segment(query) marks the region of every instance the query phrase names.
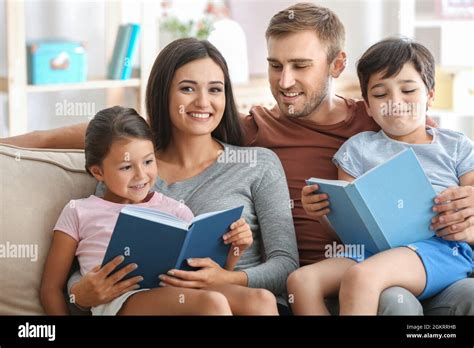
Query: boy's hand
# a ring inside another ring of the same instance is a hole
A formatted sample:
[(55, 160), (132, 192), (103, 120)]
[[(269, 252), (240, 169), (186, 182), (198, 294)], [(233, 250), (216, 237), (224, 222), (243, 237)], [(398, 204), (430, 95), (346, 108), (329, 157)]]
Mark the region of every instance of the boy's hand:
[(328, 208), (329, 204), (328, 195), (324, 193), (318, 194), (313, 193), (320, 188), (316, 183), (315, 185), (304, 186), (302, 190), (301, 197), (302, 204), (304, 209), (309, 216), (320, 219), (323, 216), (327, 215), (331, 210)]

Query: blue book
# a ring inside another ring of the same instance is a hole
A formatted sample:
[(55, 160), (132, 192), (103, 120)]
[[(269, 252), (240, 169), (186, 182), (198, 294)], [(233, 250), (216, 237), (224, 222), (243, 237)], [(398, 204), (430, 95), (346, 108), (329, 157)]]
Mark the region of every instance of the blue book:
[(121, 210), (101, 266), (103, 266), (117, 256), (121, 255), (125, 256), (125, 260), (117, 270), (131, 263), (136, 263), (139, 267), (127, 275), (126, 279), (140, 274), (145, 279), (139, 284), (143, 288), (152, 288), (160, 286), (158, 276), (172, 269), (193, 270), (187, 263), (187, 258), (202, 258), (209, 257), (222, 267), (225, 265), (231, 244), (224, 244), (222, 236), (229, 231), (230, 225), (241, 217), (243, 206), (231, 209), (203, 214), (196, 216), (189, 224), (170, 214), (152, 209), (128, 205)]
[(121, 78), (123, 80), (130, 79), (132, 72), (134, 58), (135, 58), (138, 46), (138, 41), (140, 30), (140, 25), (136, 24), (129, 24), (131, 31), (130, 38), (124, 61), (122, 73)]
[(132, 32), (132, 28), (130, 24), (124, 24), (119, 27), (111, 61), (109, 65), (108, 74), (108, 79), (120, 80), (124, 69), (125, 61)]
[(410, 148), (405, 150), (364, 174), (351, 183), (338, 180), (330, 180), (311, 178), (306, 181), (308, 185), (318, 184), (320, 188), (317, 193), (328, 193), (330, 205), (330, 212), (327, 217), (333, 228), (344, 244), (359, 245), (364, 245), (367, 251), (374, 253), (417, 241), (429, 238), (435, 234), (429, 227), (435, 214), (432, 210), (436, 194), (413, 150)]

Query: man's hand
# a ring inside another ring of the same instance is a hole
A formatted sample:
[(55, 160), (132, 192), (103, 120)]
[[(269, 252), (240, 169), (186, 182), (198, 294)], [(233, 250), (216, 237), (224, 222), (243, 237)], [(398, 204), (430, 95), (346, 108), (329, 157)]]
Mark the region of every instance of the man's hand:
[(440, 214), (433, 218), (431, 228), (436, 231), (437, 235), (447, 240), (456, 241), (465, 241), (470, 244), (474, 244), (474, 187), (470, 186), (463, 186), (459, 187), (451, 187), (444, 191), (435, 198), (435, 204), (432, 210)]

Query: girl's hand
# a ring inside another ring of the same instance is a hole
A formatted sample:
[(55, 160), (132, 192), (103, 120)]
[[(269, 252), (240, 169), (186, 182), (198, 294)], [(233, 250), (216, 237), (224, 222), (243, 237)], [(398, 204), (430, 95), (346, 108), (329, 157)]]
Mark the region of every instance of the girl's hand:
[(302, 190), (301, 197), (301, 201), (304, 209), (308, 216), (313, 217), (318, 219), (326, 215), (330, 212), (329, 205), (328, 195), (324, 193), (318, 194), (313, 193), (320, 188), (317, 184), (313, 185), (304, 186)]
[(120, 264), (124, 261), (124, 256), (118, 256), (101, 268), (100, 265), (95, 266), (94, 268), (71, 287), (71, 295), (73, 295), (74, 303), (83, 308), (88, 308), (107, 303), (127, 292), (139, 288), (138, 282), (144, 280), (140, 275), (126, 280), (121, 281), (126, 275), (136, 269), (136, 265), (132, 264), (128, 265), (115, 273), (110, 275), (116, 268)]
[(246, 222), (244, 218), (240, 218), (240, 219), (234, 222), (230, 227), (230, 231), (223, 236), (224, 242), (226, 244), (232, 243), (232, 250), (236, 251), (234, 247), (237, 247), (240, 253), (237, 255), (241, 255), (244, 250), (251, 246), (253, 242), (253, 236), (250, 227)]
[(230, 227), (231, 230), (223, 236), (224, 242), (226, 244), (231, 244), (226, 264), (224, 269), (232, 271), (243, 253), (253, 242), (252, 232), (249, 225), (246, 222), (244, 218), (240, 218), (240, 219), (234, 222)]

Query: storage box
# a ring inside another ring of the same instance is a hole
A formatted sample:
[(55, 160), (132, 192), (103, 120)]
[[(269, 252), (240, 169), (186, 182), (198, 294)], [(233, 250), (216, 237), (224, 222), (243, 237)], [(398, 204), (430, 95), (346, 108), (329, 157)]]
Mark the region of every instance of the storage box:
[(65, 83), (82, 82), (86, 81), (87, 71), (87, 63), (85, 47), (83, 43), (75, 41), (57, 40), (44, 40), (32, 42), (27, 46), (28, 70), (28, 79), (30, 84), (44, 84)]

